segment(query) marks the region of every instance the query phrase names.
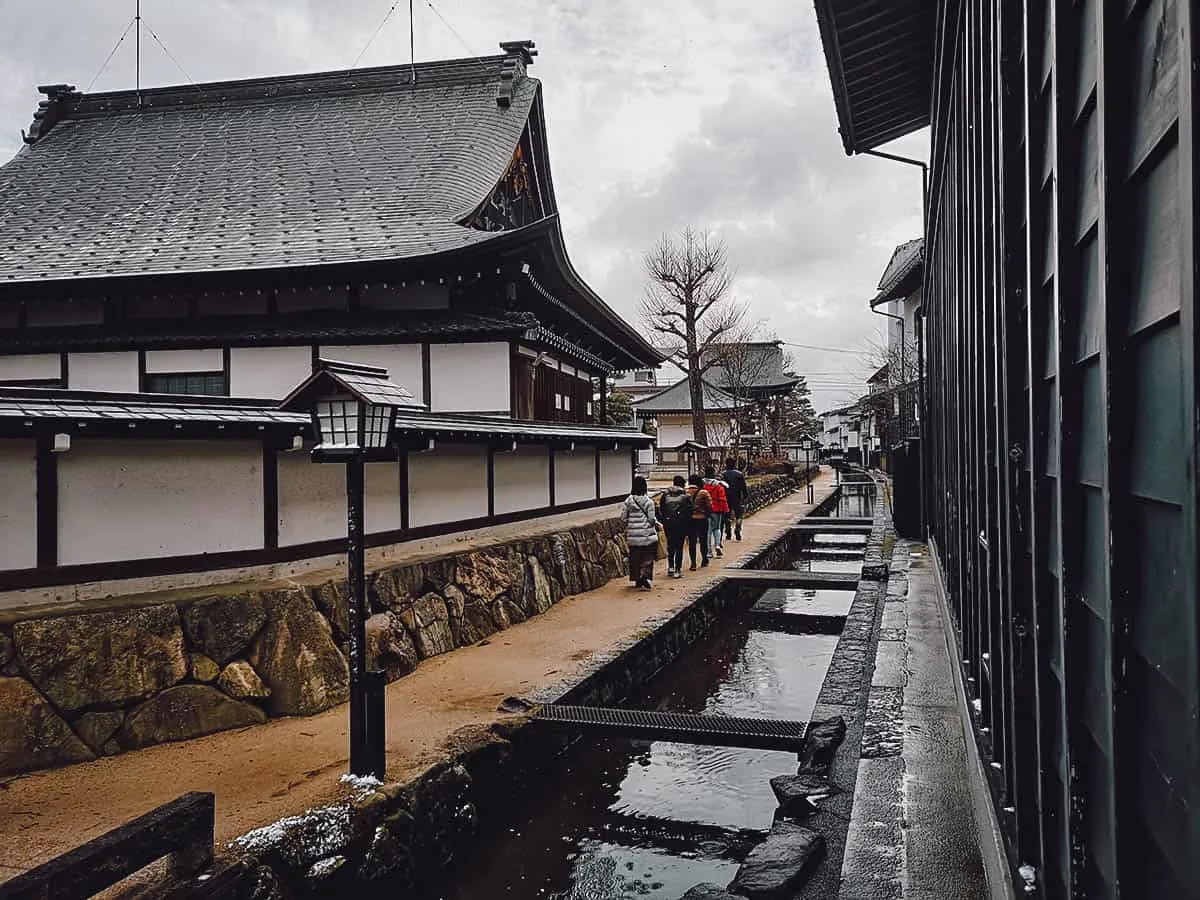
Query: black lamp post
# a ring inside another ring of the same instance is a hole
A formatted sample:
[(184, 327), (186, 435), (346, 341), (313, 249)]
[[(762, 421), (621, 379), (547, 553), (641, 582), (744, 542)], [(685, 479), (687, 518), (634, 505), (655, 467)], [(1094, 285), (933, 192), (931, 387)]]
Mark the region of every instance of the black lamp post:
[(813, 478), (811, 470), (811, 453), (814, 447), (814, 441), (811, 437), (802, 438), (802, 445), (805, 452), (806, 464), (807, 494), (807, 501), (810, 505), (814, 503), (814, 493)]
[(365, 462), (396, 459), (397, 454), (392, 435), (398, 407), (423, 409), (406, 389), (388, 380), (386, 369), (319, 360), (313, 374), (280, 405), (285, 409), (309, 409), (317, 442), (311, 454), (314, 462), (346, 465), (347, 513), (348, 649), (350, 677), (350, 773), (357, 776), (373, 776), (383, 780), (386, 768), (384, 705), (385, 672), (367, 670), (365, 625), (368, 614), (365, 587), (365, 557), (363, 504)]

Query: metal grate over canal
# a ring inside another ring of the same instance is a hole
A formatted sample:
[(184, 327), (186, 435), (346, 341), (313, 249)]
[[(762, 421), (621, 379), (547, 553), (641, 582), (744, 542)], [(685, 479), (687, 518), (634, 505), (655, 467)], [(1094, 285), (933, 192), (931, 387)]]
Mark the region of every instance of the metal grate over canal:
[(723, 746), (800, 752), (807, 724), (797, 721), (596, 707), (551, 704), (541, 707), (533, 718), (537, 721), (572, 730), (598, 730), (612, 736)]

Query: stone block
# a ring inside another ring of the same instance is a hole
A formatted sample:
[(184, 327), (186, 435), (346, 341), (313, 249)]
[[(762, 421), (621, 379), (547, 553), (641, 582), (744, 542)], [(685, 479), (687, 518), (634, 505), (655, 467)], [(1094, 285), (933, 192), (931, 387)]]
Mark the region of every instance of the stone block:
[(681, 897), (680, 900), (746, 900), (743, 896), (733, 894), (719, 886), (707, 883), (702, 883), (694, 887)]
[(115, 735), (125, 719), (125, 713), (121, 711), (110, 711), (106, 712), (88, 712), (74, 722), (74, 731), (98, 754), (105, 753), (104, 747)]
[(845, 737), (846, 731), (846, 722), (840, 715), (823, 721), (815, 721), (811, 723), (805, 735), (804, 749), (800, 759), (799, 774), (819, 774), (828, 772), (835, 754)]
[(191, 604), (183, 611), (183, 622), (192, 647), (209, 657), (220, 666), (239, 656), (250, 644), (267, 620), (266, 604), (263, 597), (256, 593), (244, 593), (239, 595), (207, 598)]
[(486, 602), (496, 600), (501, 594), (510, 593), (523, 583), (523, 560), (506, 556), (502, 550), (486, 550), (464, 554), (458, 561), (455, 584), (467, 598)]
[(340, 643), (347, 641), (349, 634), (349, 590), (346, 580), (336, 580), (318, 586), (312, 591), (314, 603), (331, 625), (335, 640)]
[(0, 677), (0, 776), (94, 759), (94, 754), (46, 700), (24, 678)]
[(188, 668), (179, 616), (173, 604), (126, 610), (76, 615), (20, 622), (14, 626), (14, 638), (20, 661), (33, 684), (60, 710), (71, 711), (94, 705), (119, 703), (148, 696), (183, 680)]
[(346, 701), (349, 696), (349, 669), (345, 658), (334, 643), (330, 626), (306, 595), (299, 591), (282, 592), (270, 600), (267, 623), (256, 637), (249, 661), (272, 692), (267, 706), (273, 715), (311, 715)]
[(373, 615), (365, 624), (368, 669), (384, 669), (389, 683), (415, 670), (419, 660), (417, 648), (399, 616), (389, 611)]
[(528, 592), (532, 600), (532, 604), (536, 614), (544, 613), (552, 606), (555, 601), (550, 581), (539, 559), (535, 556), (528, 556), (527, 561), (527, 572), (531, 583)]
[(191, 656), (190, 666), (191, 676), (195, 681), (202, 683), (210, 683), (216, 680), (221, 671), (221, 667), (213, 660), (204, 654), (196, 653)]
[(455, 648), (454, 637), (450, 627), (449, 613), (445, 601), (441, 595), (431, 592), (415, 600), (409, 609), (400, 613), (400, 618), (412, 637), (420, 657), (423, 659), (445, 653)]
[(265, 714), (257, 706), (235, 700), (208, 685), (184, 684), (169, 689), (155, 696), (129, 713), (116, 738), (121, 747), (128, 750), (171, 741), (184, 740), (220, 731), (262, 723), (266, 720)]
[(816, 810), (814, 799), (818, 800), (838, 792), (837, 788), (830, 784), (825, 776), (805, 775), (782, 775), (770, 779), (770, 785), (779, 805), (779, 814), (790, 818), (806, 818)]
[(271, 692), (248, 661), (236, 659), (224, 668), (217, 679), (218, 687), (231, 697), (241, 700), (262, 700), (268, 698)]
[(789, 900), (801, 886), (807, 869), (824, 855), (825, 839), (819, 832), (785, 821), (778, 821), (772, 828), (766, 840), (750, 851), (728, 889), (751, 900)]

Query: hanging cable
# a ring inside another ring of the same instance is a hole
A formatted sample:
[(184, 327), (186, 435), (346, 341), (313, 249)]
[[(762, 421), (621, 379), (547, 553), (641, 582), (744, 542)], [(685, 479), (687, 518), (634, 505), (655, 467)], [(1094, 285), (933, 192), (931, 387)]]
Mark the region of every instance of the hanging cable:
[(180, 72), (189, 83), (198, 90), (201, 90), (188, 73), (166, 46), (153, 29), (143, 17), (142, 23), (148, 32), (164, 53)]
[(85, 93), (89, 91), (106, 69), (108, 65), (134, 25), (137, 17), (131, 18), (129, 22), (99, 69), (88, 83), (85, 89)]
[(353, 69), (357, 67), (360, 61), (390, 19), (399, 4), (399, 0), (395, 0), (370, 37), (355, 58), (350, 68)]

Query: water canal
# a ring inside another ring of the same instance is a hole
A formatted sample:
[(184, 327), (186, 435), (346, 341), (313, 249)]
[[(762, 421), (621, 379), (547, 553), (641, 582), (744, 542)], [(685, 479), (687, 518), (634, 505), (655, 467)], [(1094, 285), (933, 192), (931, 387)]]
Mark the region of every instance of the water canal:
[[(795, 753), (591, 736), (580, 741), (541, 776), (541, 781), (505, 822), (484, 826), (470, 857), (433, 896), (453, 900), (484, 897), (547, 898), (554, 900), (676, 900), (698, 882), (728, 883), (748, 853), (769, 831), (777, 804), (768, 783), (771, 776), (795, 772)], [(765, 591), (749, 610), (720, 619), (708, 632), (623, 705), (636, 709), (786, 719), (808, 721), (839, 638), (828, 623), (846, 615), (854, 591), (783, 588)], [(794, 565), (814, 571), (849, 571), (862, 564), (864, 542), (860, 536), (817, 534), (800, 549)], [(851, 517), (870, 515), (873, 486), (845, 485), (836, 506), (824, 514)]]

